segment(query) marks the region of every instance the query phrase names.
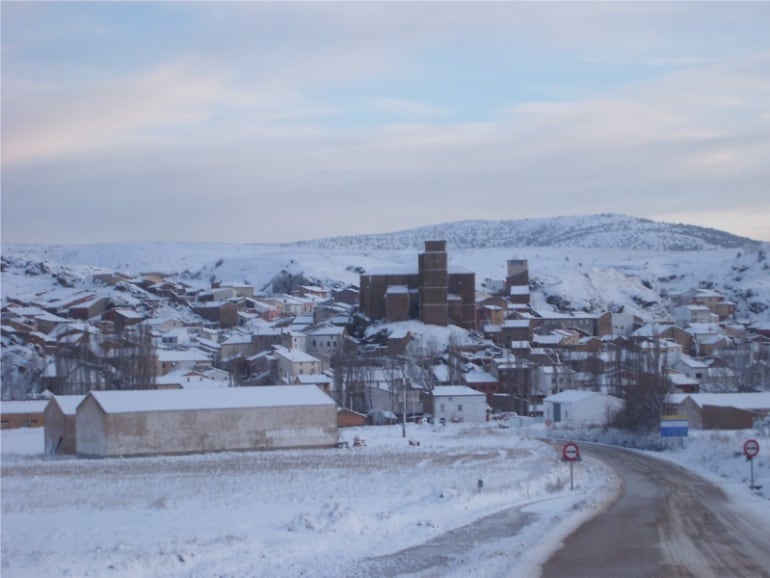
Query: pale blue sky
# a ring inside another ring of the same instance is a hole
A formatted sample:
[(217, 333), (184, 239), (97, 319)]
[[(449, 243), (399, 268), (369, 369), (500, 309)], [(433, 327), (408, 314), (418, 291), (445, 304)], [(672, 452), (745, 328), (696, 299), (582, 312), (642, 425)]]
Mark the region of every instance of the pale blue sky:
[(714, 227), (765, 241), (770, 237), (770, 3), (399, 2), (395, 3), (295, 2), (168, 2), (88, 3), (2, 2), (2, 242), (67, 243), (138, 240), (198, 240), (232, 242), (279, 242), (326, 236), (389, 231), (466, 219), (516, 219), (609, 212)]

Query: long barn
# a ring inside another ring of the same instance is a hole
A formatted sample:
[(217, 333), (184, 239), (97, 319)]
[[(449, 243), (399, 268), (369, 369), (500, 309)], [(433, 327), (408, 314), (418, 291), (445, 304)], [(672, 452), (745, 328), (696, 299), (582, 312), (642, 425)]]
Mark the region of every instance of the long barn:
[(336, 402), (316, 386), (297, 386), (248, 387), (204, 390), (169, 390), (91, 391), (77, 407), (76, 425), (77, 455), (85, 457), (129, 456), (288, 448), (333, 447), (337, 441)]

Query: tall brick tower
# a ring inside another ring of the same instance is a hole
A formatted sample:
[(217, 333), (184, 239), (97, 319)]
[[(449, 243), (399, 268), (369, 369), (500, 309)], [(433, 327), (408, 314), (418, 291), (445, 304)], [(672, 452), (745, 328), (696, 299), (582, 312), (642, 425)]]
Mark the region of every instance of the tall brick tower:
[(449, 321), (448, 300), (448, 259), (446, 249), (446, 241), (425, 241), (425, 252), (419, 255), (418, 266), (418, 274), (419, 314), (422, 323), (443, 326), (447, 326)]

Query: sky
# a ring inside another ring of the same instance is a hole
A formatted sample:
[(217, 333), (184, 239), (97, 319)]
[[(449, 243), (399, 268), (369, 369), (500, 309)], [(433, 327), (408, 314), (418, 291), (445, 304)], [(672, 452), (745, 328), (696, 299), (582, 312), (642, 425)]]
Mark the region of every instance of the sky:
[(468, 219), (516, 219), (611, 213), (711, 227), (770, 242), (770, 2), (665, 2), (451, 2), (3, 2), (2, 6), (2, 177), (0, 198), (2, 243), (69, 244), (134, 241), (282, 242), (331, 236), (387, 232)]

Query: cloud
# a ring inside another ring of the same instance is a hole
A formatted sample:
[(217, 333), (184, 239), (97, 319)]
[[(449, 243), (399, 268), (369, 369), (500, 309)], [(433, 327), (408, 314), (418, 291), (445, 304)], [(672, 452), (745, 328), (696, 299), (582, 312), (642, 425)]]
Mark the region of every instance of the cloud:
[(448, 114), (448, 109), (428, 103), (420, 102), (404, 98), (392, 97), (377, 97), (369, 100), (369, 104), (373, 111), (393, 115), (413, 117), (441, 117)]
[[(351, 232), (382, 231), (468, 218), (509, 218), (612, 211), (647, 217), (692, 214), (707, 220), (729, 207), (736, 222), (764, 200), (770, 180), (770, 79), (768, 54), (752, 47), (736, 55), (711, 45), (703, 52), (697, 33), (680, 45), (670, 33), (690, 16), (703, 23), (719, 12), (710, 7), (695, 16), (688, 6), (605, 5), (449, 4), (439, 9), (429, 4), (243, 3), (221, 11), (208, 4), (181, 5), (185, 14), (205, 13), (211, 21), (190, 28), (207, 33), (163, 43), (158, 35), (148, 40), (164, 48), (156, 58), (122, 67), (71, 68), (72, 78), (49, 78), (34, 66), (23, 75), (19, 50), (12, 51), (15, 65), (3, 71), (3, 235), (17, 240), (78, 238), (94, 240), (202, 238), (233, 241), (286, 240)], [(101, 215), (100, 225), (87, 220), (91, 211)], [(574, 90), (574, 77), (589, 88)]]
[(187, 60), (161, 64), (145, 71), (63, 87), (11, 79), (4, 81), (7, 91), (4, 106), (13, 111), (4, 118), (3, 143), (3, 165), (7, 166), (118, 149), (165, 145), (176, 146), (185, 142), (191, 128), (205, 128), (208, 123), (237, 115), (260, 115), (261, 119), (295, 117), (302, 115), (302, 106), (291, 109), (296, 104), (296, 97), (289, 91), (273, 87), (256, 87), (247, 92), (231, 85), (224, 74), (211, 72)]

